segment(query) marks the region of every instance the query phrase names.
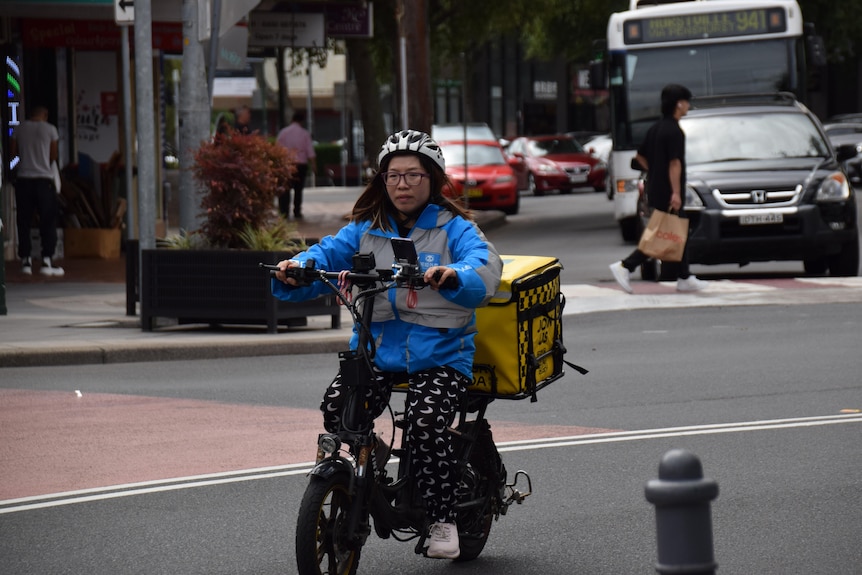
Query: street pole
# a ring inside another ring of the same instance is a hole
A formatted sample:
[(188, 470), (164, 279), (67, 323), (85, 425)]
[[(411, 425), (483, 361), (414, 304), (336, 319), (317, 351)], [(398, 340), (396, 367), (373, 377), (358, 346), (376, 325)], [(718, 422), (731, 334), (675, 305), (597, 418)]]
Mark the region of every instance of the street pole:
[(220, 27), (221, 5), (221, 0), (212, 0), (212, 13), (209, 52), (208, 85), (208, 97), (211, 104), (212, 102), (215, 74), (218, 63), (219, 37), (221, 33)]
[(126, 219), (126, 231), (125, 235), (127, 240), (132, 240), (137, 237), (136, 216), (137, 211), (134, 203), (133, 180), (134, 160), (131, 117), (132, 113), (130, 71), (130, 58), (128, 26), (121, 26), (122, 85), (123, 93), (123, 122), (125, 161), (124, 179), (127, 204)]
[(141, 249), (151, 249), (155, 247), (156, 189), (155, 174), (155, 139), (152, 53), (152, 23), (151, 0), (135, 0), (135, 56), (136, 106), (138, 173), (139, 235)]
[(200, 38), (199, 3), (207, 0), (183, 0), (183, 46), (180, 100), (178, 108), (180, 119), (180, 185), (179, 196), (180, 228), (188, 232), (198, 230), (201, 224), (199, 187), (193, 175), (194, 154), (202, 142), (210, 137), (210, 107), (205, 70), (204, 53)]

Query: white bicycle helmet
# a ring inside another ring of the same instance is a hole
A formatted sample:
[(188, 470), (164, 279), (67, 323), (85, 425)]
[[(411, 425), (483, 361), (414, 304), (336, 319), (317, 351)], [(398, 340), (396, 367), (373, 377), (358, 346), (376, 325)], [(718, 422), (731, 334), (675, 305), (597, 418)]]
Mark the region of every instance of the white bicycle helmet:
[(382, 146), (378, 158), (378, 166), (382, 165), (383, 160), (389, 155), (398, 152), (414, 152), (425, 155), (436, 163), (440, 169), (445, 171), (445, 163), (440, 146), (426, 133), (419, 131), (407, 129), (397, 132), (388, 137)]

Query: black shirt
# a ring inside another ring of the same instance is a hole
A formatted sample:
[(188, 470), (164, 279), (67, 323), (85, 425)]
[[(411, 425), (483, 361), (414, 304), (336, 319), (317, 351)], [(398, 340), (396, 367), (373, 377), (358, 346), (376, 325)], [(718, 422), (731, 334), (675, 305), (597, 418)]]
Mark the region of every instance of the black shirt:
[(685, 161), (685, 135), (679, 125), (678, 121), (672, 117), (664, 117), (653, 125), (649, 130), (637, 152), (647, 159), (649, 169), (646, 186), (648, 202), (651, 207), (667, 211), (670, 205), (672, 190), (669, 174), (669, 166), (672, 160), (677, 159), (681, 161), (681, 173), (680, 190), (684, 204), (686, 166)]

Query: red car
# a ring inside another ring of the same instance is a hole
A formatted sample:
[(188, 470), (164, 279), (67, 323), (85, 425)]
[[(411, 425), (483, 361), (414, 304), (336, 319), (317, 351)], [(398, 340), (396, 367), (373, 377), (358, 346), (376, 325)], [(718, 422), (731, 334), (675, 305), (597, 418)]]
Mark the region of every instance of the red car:
[[(519, 211), (519, 196), (514, 174), (506, 159), (501, 147), (497, 141), (478, 141), (468, 140), (466, 144), (462, 141), (450, 141), (440, 142), (446, 166), (446, 172), (455, 186), (458, 196), (465, 198), (468, 207), (472, 209), (498, 209), (510, 215), (515, 214)], [(465, 151), (467, 160), (465, 168)]]
[(558, 190), (562, 193), (570, 193), (574, 188), (592, 187), (597, 191), (605, 191), (607, 166), (605, 162), (586, 151), (573, 137), (565, 135), (544, 135), (515, 138), (508, 146), (510, 162), (518, 181), (518, 189), (529, 189), (535, 196), (540, 196), (551, 190)]

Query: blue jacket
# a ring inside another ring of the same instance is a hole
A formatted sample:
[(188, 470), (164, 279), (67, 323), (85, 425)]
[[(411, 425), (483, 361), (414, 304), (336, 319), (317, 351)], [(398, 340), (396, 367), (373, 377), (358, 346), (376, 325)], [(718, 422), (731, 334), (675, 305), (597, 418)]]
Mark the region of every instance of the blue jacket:
[[(439, 366), (450, 366), (471, 378), (475, 343), (475, 308), (486, 305), (499, 286), (503, 264), (496, 250), (475, 224), (455, 215), (435, 204), (428, 204), (408, 236), (414, 241), (422, 270), (439, 265), (456, 269), (459, 284), (457, 288), (434, 291), (429, 288), (419, 290), (416, 308), (407, 307), (407, 289), (394, 287), (377, 296), (371, 327), (377, 350), (375, 364), (384, 371), (413, 373)], [(370, 222), (350, 222), (334, 236), (328, 236), (293, 258), (302, 264), (309, 258), (313, 259), (317, 268), (332, 271), (350, 270), (353, 253), (373, 253), (378, 268), (388, 268), (395, 259), (389, 239), (398, 233), (371, 228)], [(281, 300), (302, 301), (330, 292), (320, 281), (308, 287), (294, 287), (272, 279), (272, 293)], [(355, 328), (350, 344), (353, 350), (359, 343)], [(398, 228), (392, 220), (393, 231)]]

